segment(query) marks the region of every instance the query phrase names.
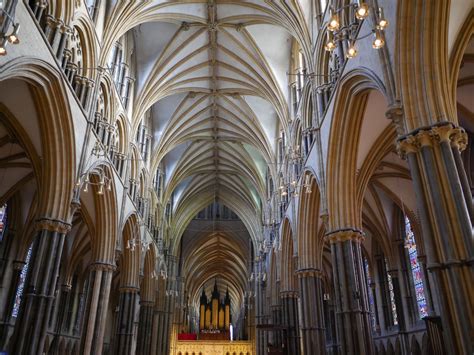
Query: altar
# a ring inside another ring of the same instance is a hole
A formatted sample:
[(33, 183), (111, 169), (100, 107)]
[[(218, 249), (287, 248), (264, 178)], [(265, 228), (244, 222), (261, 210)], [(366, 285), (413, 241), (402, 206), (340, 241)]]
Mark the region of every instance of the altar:
[(252, 341), (217, 341), (198, 340), (196, 341), (177, 341), (174, 355), (186, 355), (184, 354), (193, 355), (234, 355), (232, 354), (254, 355), (255, 353), (254, 345)]

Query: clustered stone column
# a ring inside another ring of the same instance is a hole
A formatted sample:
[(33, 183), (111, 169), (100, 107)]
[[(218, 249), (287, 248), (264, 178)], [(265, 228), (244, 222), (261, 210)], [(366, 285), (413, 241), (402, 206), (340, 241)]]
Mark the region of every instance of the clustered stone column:
[(276, 328), (281, 326), (282, 322), (282, 308), (280, 304), (275, 304), (271, 306), (271, 315), (272, 323), (275, 327), (274, 331), (273, 332), (273, 346), (277, 348), (281, 348), (282, 343), (282, 339), (281, 330)]
[(70, 297), (70, 294), (72, 287), (70, 284), (65, 284), (61, 286), (61, 294), (59, 298), (59, 304), (56, 312), (57, 316), (54, 332), (54, 336), (53, 341), (51, 345), (50, 352), (52, 354), (59, 354), (59, 344), (61, 336), (61, 332), (64, 322)]
[[(144, 300), (140, 302), (140, 307), (139, 324), (137, 342), (137, 354), (147, 355), (151, 353), (151, 342), (153, 326), (154, 310), (154, 301)], [(157, 334), (153, 334), (154, 336)]]
[(128, 355), (133, 353), (135, 318), (137, 311), (137, 306), (139, 306), (139, 288), (135, 287), (121, 287), (119, 290), (119, 311), (117, 325), (117, 329), (115, 345), (115, 354), (122, 355)]
[(83, 324), (83, 328), (81, 340), (81, 353), (86, 354), (102, 354), (103, 340), (105, 329), (106, 319), (113, 274), (115, 266), (107, 263), (95, 262), (90, 267), (88, 285), (85, 308), (85, 318)]
[(331, 232), (325, 235), (331, 246), (335, 297), (336, 319), (338, 350), (338, 354), (374, 354), (374, 350), (369, 317), (369, 311), (367, 291), (364, 280), (362, 256), (361, 251), (361, 243), (363, 239), (363, 233), (355, 229), (346, 229)]
[(417, 197), (417, 206), (421, 216), (423, 237), (427, 260), (426, 268), (431, 274), (434, 305), (435, 311), (440, 313), (443, 323), (443, 335), (446, 352), (456, 354), (472, 354), (472, 325), (474, 321), (474, 297), (472, 283), (472, 267), (474, 259), (474, 252), (472, 224), (474, 211), (471, 192), (460, 155), (467, 143), (467, 136), (465, 131), (451, 123), (444, 122), (428, 127), (420, 128), (399, 139), (399, 151), (408, 161)]
[(298, 332), (298, 293), (295, 291), (284, 291), (280, 293), (282, 304), (282, 318), (284, 330), (283, 335), (283, 341), (286, 342), (285, 347), (288, 354), (299, 354), (300, 350)]
[(255, 262), (254, 268), (255, 272), (254, 275), (257, 275), (255, 279), (255, 315), (256, 337), (256, 341), (257, 355), (262, 355), (266, 353), (265, 331), (262, 329), (257, 328), (265, 324), (265, 312), (264, 308), (265, 290), (265, 282), (260, 280), (260, 276), (259, 275), (263, 272), (262, 261), (259, 257)]
[(18, 354), (41, 354), (43, 351), (49, 319), (55, 296), (56, 284), (58, 276), (63, 246), (66, 234), (70, 229), (70, 224), (57, 220), (44, 218), (37, 221), (37, 234), (34, 241), (30, 263), (24, 289), (23, 297), (18, 318), (16, 322), (15, 329), (12, 339), (11, 353)]
[(299, 316), (300, 326), (300, 331), (302, 339), (302, 354), (326, 354), (324, 315), (322, 281), (322, 274), (321, 270), (313, 269), (299, 269), (297, 273), (299, 281), (299, 292), (301, 304), (301, 311)]

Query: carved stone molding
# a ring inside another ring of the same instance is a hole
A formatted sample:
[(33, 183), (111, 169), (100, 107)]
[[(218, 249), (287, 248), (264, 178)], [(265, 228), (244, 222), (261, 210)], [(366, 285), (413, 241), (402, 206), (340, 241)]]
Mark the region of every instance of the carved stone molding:
[(71, 224), (62, 221), (46, 218), (41, 218), (36, 221), (36, 229), (37, 231), (46, 230), (52, 232), (56, 232), (62, 234), (66, 234), (70, 231), (71, 227)]
[(331, 232), (327, 234), (326, 233), (325, 239), (330, 243), (338, 243), (348, 241), (363, 242), (365, 238), (365, 236), (363, 232), (356, 229), (346, 229), (342, 230), (339, 230)]
[(323, 272), (319, 269), (311, 268), (307, 268), (305, 269), (300, 269), (296, 271), (296, 273), (299, 278), (310, 277), (322, 278), (323, 276)]
[(440, 125), (439, 124), (417, 130), (399, 139), (398, 142), (397, 149), (400, 156), (405, 159), (407, 154), (413, 153), (417, 153), (422, 147), (433, 146), (442, 142), (449, 142), (452, 147), (462, 151), (466, 148), (468, 139), (467, 134), (463, 128), (450, 123), (445, 123)]

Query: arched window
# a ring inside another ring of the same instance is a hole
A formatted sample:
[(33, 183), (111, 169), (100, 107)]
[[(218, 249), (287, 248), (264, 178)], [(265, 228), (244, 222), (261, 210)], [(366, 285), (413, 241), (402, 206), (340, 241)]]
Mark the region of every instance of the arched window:
[(16, 293), (14, 305), (13, 304), (12, 317), (16, 318), (18, 315), (22, 298), (24, 288), (30, 260), (32, 252), (32, 244), (28, 250), (25, 262), (25, 264), (21, 272), (19, 281)]
[(409, 218), (405, 215), (405, 222), (406, 246), (412, 274), (412, 279), (415, 291), (415, 295), (419, 316), (421, 318), (428, 316), (426, 300), (425, 296), (423, 279), (422, 275), (422, 271), (417, 259), (417, 249), (416, 245), (415, 238)]

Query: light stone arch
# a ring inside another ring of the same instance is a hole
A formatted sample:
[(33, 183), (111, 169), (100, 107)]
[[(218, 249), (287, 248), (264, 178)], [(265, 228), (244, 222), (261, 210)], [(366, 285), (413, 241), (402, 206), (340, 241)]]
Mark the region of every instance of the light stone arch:
[(27, 57), (13, 59), (5, 64), (0, 75), (0, 81), (11, 79), (26, 82), (32, 90), (33, 96), (37, 101), (43, 104), (37, 108), (42, 146), (43, 162), (41, 172), (41, 187), (38, 197), (38, 216), (56, 219), (68, 223), (71, 216), (70, 204), (72, 197), (76, 164), (75, 137), (69, 103), (65, 100), (67, 96), (62, 77), (60, 73), (50, 65), (36, 58)]
[(357, 209), (357, 196), (356, 165), (357, 149), (360, 139), (360, 133), (368, 94), (371, 89), (385, 93), (384, 87), (381, 80), (371, 71), (358, 69), (351, 72), (342, 79), (338, 91), (338, 97), (336, 101), (332, 119), (329, 141), (331, 143), (328, 150), (327, 167), (327, 192), (329, 215), (329, 231), (345, 228), (355, 228), (360, 230), (362, 226), (362, 220), (361, 211)]
[(281, 265), (280, 288), (282, 292), (289, 291), (296, 291), (298, 287), (296, 274), (297, 268), (296, 262), (298, 257), (296, 239), (293, 233), (291, 224), (288, 218), (286, 218), (282, 221), (281, 232), (281, 244), (280, 263)]

